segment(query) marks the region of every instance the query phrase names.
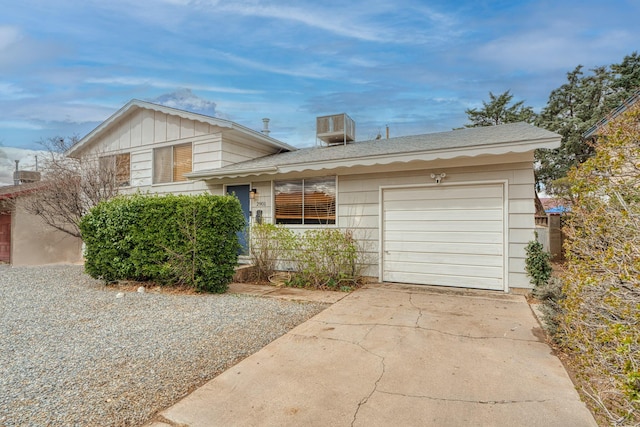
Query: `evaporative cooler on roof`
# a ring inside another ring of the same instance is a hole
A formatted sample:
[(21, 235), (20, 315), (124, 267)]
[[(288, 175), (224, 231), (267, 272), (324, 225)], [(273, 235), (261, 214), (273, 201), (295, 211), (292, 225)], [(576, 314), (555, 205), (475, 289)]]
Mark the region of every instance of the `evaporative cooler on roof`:
[(317, 130), (316, 137), (328, 145), (346, 144), (355, 140), (355, 123), (346, 113), (317, 117)]

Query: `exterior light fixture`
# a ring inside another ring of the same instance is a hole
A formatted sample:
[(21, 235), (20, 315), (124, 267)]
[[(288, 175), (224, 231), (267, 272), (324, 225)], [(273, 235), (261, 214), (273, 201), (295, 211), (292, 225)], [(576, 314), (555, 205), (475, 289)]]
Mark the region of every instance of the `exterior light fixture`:
[(431, 178), (435, 180), (436, 184), (440, 184), (443, 178), (445, 178), (446, 174), (446, 173), (442, 172), (444, 173), (436, 174), (432, 173), (431, 176)]
[(253, 188), (255, 189), (251, 189), (249, 193), (250, 200), (254, 200), (256, 198), (257, 194), (257, 189)]

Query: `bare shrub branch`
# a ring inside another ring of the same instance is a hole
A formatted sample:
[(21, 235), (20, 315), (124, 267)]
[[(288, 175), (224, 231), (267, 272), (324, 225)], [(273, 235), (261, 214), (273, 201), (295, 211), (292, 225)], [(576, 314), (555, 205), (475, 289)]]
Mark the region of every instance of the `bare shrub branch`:
[(41, 184), (25, 208), (29, 213), (39, 216), (47, 225), (76, 237), (82, 237), (78, 225), (82, 216), (101, 201), (109, 199), (118, 194), (119, 190), (117, 179), (117, 168), (101, 162), (100, 156), (96, 154), (82, 159), (77, 159), (66, 157), (65, 152), (78, 141), (76, 137), (66, 138), (54, 137), (40, 142), (48, 153), (42, 167), (43, 176)]

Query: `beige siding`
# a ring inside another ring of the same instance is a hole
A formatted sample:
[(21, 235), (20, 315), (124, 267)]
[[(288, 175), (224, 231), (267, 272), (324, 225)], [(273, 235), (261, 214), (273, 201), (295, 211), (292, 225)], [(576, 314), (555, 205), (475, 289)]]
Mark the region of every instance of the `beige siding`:
[(273, 150), (252, 142), (244, 140), (233, 140), (225, 138), (222, 148), (221, 153), (222, 166), (241, 162), (265, 156), (273, 153)]
[(271, 188), (271, 181), (261, 181), (259, 182), (252, 182), (250, 187), (257, 190), (257, 196), (251, 203), (252, 219), (254, 221), (257, 209), (262, 211), (263, 222), (268, 223), (273, 223)]
[[(507, 180), (508, 238), (509, 244), (508, 275), (509, 287), (531, 287), (523, 269), (525, 255), (524, 248), (533, 237), (534, 221), (533, 217), (534, 179), (530, 162), (499, 165), (467, 167), (446, 168), (447, 175), (444, 182), (450, 183)], [(391, 171), (384, 173), (340, 176), (338, 180), (338, 223), (341, 228), (357, 228), (359, 233), (368, 244), (371, 258), (378, 259), (379, 219), (379, 190), (381, 186), (425, 184), (434, 183), (429, 174), (443, 172), (441, 168), (430, 170), (400, 171)], [(373, 276), (378, 276), (377, 264), (367, 272)]]
[(222, 166), (222, 156), (221, 152), (222, 140), (222, 134), (219, 132), (212, 134), (206, 134), (193, 138), (193, 170), (196, 171), (206, 169), (218, 168)]

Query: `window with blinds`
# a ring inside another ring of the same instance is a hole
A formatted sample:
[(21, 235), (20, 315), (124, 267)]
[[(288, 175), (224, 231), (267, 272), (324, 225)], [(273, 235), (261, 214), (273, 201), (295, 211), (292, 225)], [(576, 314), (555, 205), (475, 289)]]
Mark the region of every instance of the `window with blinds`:
[(324, 177), (299, 180), (275, 181), (275, 219), (277, 224), (335, 224), (336, 216), (336, 182), (335, 177)]
[(192, 171), (192, 143), (178, 145), (153, 149), (153, 184), (185, 181), (188, 179), (183, 175)]
[(130, 186), (130, 153), (125, 153), (121, 154), (100, 157), (99, 160), (101, 178), (104, 182), (109, 181), (114, 182), (119, 186)]

